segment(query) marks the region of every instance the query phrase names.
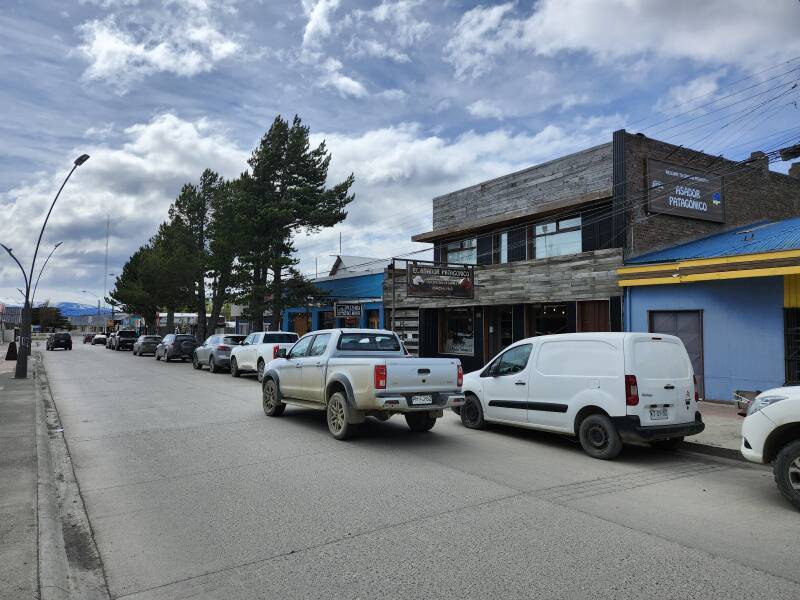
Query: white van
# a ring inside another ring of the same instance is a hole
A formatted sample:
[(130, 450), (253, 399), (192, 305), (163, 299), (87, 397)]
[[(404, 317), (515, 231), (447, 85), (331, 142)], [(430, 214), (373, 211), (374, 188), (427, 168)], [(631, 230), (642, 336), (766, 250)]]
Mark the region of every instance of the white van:
[(583, 449), (593, 458), (612, 459), (620, 453), (623, 441), (648, 442), (656, 447), (675, 448), (688, 436), (703, 432), (704, 425), (697, 409), (697, 390), (690, 360), (680, 338), (658, 334), (602, 332), (540, 336), (519, 341), (508, 347), (485, 367), (464, 376), (463, 389), (467, 400), (459, 411), (464, 426), (478, 429), (488, 421), (579, 436)]

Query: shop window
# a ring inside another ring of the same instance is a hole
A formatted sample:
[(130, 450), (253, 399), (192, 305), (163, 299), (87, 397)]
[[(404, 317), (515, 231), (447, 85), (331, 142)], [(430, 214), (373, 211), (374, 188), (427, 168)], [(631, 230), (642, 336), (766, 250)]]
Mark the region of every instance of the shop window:
[(333, 329), (335, 326), (334, 311), (324, 311), (321, 315), (321, 329)]
[(477, 264), (477, 241), (474, 237), (470, 239), (448, 243), (445, 247), (445, 262), (456, 264)]
[(368, 328), (373, 329), (379, 329), (379, 310), (367, 310), (367, 324)]
[(579, 253), (582, 251), (581, 216), (533, 225), (534, 247), (535, 259)]
[(440, 352), (444, 354), (453, 354), (474, 355), (474, 310), (470, 308), (462, 308), (442, 309), (440, 319)]

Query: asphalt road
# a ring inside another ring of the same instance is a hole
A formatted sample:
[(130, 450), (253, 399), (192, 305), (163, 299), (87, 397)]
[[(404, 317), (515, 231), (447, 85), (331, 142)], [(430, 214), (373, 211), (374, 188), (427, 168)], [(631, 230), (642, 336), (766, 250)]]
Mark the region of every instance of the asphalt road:
[(77, 337), (73, 351), (45, 352), (45, 365), (112, 595), (134, 599), (193, 598), (215, 599), (296, 598), (704, 598), (800, 598), (800, 516), (778, 495), (768, 469), (685, 453), (665, 453), (642, 447), (628, 447), (617, 461), (605, 462), (587, 458), (576, 444), (559, 436), (499, 427), (477, 432), (465, 430), (451, 412), (429, 434), (411, 434), (401, 417), (380, 423), (371, 419), (354, 441), (338, 442), (330, 438), (320, 413), (288, 407), (282, 418), (267, 418), (261, 410), (259, 385), (254, 378), (194, 371), (189, 363), (166, 363), (81, 344)]

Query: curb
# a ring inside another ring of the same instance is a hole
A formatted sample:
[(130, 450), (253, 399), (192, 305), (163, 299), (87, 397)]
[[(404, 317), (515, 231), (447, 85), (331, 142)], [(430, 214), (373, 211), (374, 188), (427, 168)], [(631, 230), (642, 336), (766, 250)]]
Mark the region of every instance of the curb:
[(723, 458), (727, 459), (734, 460), (748, 464), (752, 464), (744, 458), (738, 450), (693, 442), (685, 441), (681, 444), (681, 450)]
[(56, 406), (51, 392), (40, 352), (34, 354), (34, 369), (37, 423), (38, 500), (39, 552), (39, 576), (40, 598), (44, 600), (59, 600), (73, 598), (92, 600), (108, 600), (110, 596), (105, 577), (103, 567), (76, 478)]

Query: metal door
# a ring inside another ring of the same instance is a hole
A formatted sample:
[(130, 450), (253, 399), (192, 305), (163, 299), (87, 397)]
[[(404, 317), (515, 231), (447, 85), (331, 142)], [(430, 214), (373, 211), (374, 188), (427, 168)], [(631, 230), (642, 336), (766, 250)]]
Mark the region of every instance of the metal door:
[(654, 333), (661, 333), (675, 336), (681, 339), (690, 358), (697, 381), (699, 397), (704, 398), (703, 344), (702, 311), (649, 311), (649, 332)]

